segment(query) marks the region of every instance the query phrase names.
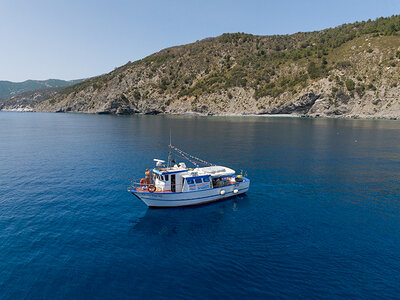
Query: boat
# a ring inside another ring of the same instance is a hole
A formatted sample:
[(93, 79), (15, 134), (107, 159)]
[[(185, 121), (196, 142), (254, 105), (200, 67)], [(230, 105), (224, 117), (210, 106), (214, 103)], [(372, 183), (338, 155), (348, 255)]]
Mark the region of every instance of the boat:
[[(154, 159), (155, 165), (151, 170), (146, 169), (145, 178), (133, 181), (128, 191), (141, 200), (150, 208), (177, 207), (186, 206), (199, 205), (224, 199), (246, 193), (249, 189), (250, 183), (250, 179), (247, 178), (247, 174), (236, 174), (235, 170), (227, 167), (213, 164), (199, 158), (183, 151), (170, 144), (170, 149), (167, 162), (160, 159)], [(194, 168), (188, 168), (184, 162), (176, 163), (175, 159), (172, 159), (172, 150), (190, 162)]]

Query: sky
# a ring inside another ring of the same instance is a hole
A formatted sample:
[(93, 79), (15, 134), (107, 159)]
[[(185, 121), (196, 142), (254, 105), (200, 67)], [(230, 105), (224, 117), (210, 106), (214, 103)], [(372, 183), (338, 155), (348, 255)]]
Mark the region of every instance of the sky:
[(32, 79), (42, 80), (52, 78), (69, 80), (90, 77), (106, 73), (130, 61), (135, 61), (167, 47), (189, 43), (208, 37), (214, 37), (226, 32), (242, 32), (262, 35), (295, 33), (301, 31), (314, 31), (353, 22), (400, 14), (400, 0), (337, 0), (333, 1), (315, 0), (246, 0), (200, 0), (139, 1), (133, 0), (67, 0), (0, 0), (0, 80), (21, 81)]

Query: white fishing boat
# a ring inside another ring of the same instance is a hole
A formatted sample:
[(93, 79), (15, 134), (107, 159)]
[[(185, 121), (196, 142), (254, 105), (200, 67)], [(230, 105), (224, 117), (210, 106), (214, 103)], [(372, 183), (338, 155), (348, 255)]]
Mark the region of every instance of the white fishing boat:
[[(154, 159), (156, 166), (150, 171), (146, 170), (146, 176), (138, 181), (134, 181), (128, 191), (144, 202), (148, 207), (173, 207), (197, 205), (211, 202), (239, 195), (247, 192), (251, 181), (242, 174), (237, 175), (235, 171), (227, 167), (215, 165), (207, 162), (185, 152), (169, 144), (170, 150), (168, 158), (168, 162), (158, 159)], [(194, 168), (188, 168), (184, 162), (176, 163), (171, 154), (174, 151), (194, 165)]]

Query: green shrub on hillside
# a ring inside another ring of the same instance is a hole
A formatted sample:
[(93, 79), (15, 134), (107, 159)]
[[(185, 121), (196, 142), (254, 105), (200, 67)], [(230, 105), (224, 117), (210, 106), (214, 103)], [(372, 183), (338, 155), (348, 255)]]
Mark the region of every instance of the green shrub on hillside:
[(133, 97), (137, 100), (140, 100), (141, 98), (141, 93), (137, 90), (136, 89), (133, 93)]
[(337, 68), (340, 69), (344, 69), (350, 67), (351, 67), (351, 63), (348, 61), (340, 61), (342, 62), (338, 62), (336, 65)]
[(353, 80), (349, 79), (345, 81), (345, 84), (348, 91), (353, 91), (355, 88), (355, 82)]
[(359, 84), (355, 89), (356, 93), (360, 96), (358, 97), (363, 97), (364, 93), (365, 95), (365, 90), (366, 88), (364, 84)]
[(315, 62), (314, 61), (310, 61), (312, 62), (309, 62), (307, 69), (308, 74), (311, 79), (316, 79), (326, 75), (327, 71), (327, 70), (324, 64), (320, 65), (322, 66), (317, 66)]

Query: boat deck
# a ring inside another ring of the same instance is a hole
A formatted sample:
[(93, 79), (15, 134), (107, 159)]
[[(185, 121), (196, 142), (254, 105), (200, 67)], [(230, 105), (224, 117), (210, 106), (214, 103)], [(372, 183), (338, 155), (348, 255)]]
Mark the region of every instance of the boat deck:
[[(134, 190), (138, 192), (145, 193), (150, 193), (147, 188), (137, 187), (138, 188), (133, 188), (130, 190)], [(172, 193), (172, 191), (168, 190), (164, 190), (166, 191), (156, 191), (150, 194), (165, 193)]]

